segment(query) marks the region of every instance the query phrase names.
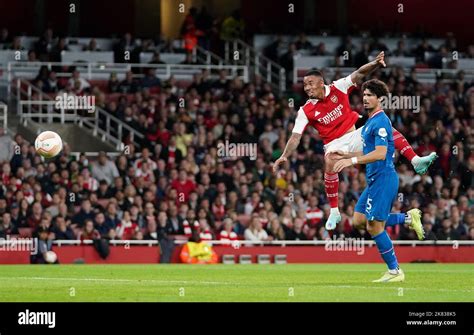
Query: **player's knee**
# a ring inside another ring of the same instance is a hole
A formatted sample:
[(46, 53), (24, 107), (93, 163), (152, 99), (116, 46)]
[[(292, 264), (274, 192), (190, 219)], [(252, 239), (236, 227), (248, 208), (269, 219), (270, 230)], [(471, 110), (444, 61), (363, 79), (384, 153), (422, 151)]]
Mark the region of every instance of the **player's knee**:
[(367, 222), (366, 225), (366, 229), (368, 233), (372, 236), (374, 236), (375, 231), (374, 226), (372, 222)]
[(383, 224), (382, 224), (378, 221), (368, 221), (367, 224), (367, 232), (372, 236), (374, 236), (380, 234), (384, 229)]
[(366, 225), (367, 222), (365, 217), (364, 215), (359, 213), (355, 213), (354, 215), (353, 222), (353, 226), (357, 229), (364, 229)]
[(328, 172), (333, 172), (333, 168), (336, 161), (333, 159), (332, 158), (331, 154), (327, 154), (326, 156), (325, 154), (325, 171)]

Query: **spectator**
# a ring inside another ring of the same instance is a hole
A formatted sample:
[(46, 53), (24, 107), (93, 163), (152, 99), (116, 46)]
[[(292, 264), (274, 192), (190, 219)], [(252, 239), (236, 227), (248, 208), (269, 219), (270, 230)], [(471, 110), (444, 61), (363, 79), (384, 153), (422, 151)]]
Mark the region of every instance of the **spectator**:
[(75, 236), (73, 231), (70, 226), (70, 222), (67, 222), (63, 216), (56, 216), (54, 225), (52, 229), (52, 231), (54, 234), (54, 239), (59, 240), (74, 240)]
[(28, 227), (36, 229), (39, 225), (42, 219), (43, 207), (42, 209), (41, 203), (37, 202), (35, 202), (32, 207), (32, 213), (28, 216), (27, 223)]
[(440, 228), (436, 235), (438, 240), (459, 240), (461, 236), (460, 236), (458, 232), (452, 228), (452, 224), (450, 220), (451, 219), (444, 219)]
[(241, 17), (239, 10), (234, 10), (230, 16), (224, 19), (221, 30), (220, 37), (224, 41), (236, 39), (242, 39), (244, 36), (245, 24)]
[(89, 41), (88, 45), (83, 48), (84, 51), (92, 51), (96, 52), (98, 51), (102, 51), (98, 46), (97, 42), (95, 38), (93, 38)]
[(289, 240), (305, 240), (307, 239), (305, 231), (306, 226), (305, 225), (303, 220), (297, 217), (294, 221), (293, 229), (288, 230), (286, 235), (286, 239)]
[(186, 65), (196, 65), (197, 63), (194, 59), (194, 57), (192, 53), (190, 52), (186, 54), (185, 59), (179, 64)]
[(101, 236), (99, 232), (94, 228), (94, 224), (92, 219), (86, 219), (84, 223), (83, 227), (79, 233), (78, 237), (81, 241), (88, 240), (97, 240), (101, 238)]
[(105, 219), (105, 223), (107, 227), (111, 229), (115, 229), (120, 222), (119, 216), (117, 210), (117, 206), (115, 202), (109, 202), (106, 208)]
[(126, 211), (125, 211), (122, 218), (121, 222), (117, 225), (117, 230), (116, 228), (118, 238), (124, 240), (129, 240), (134, 239), (139, 230), (139, 227), (137, 223), (132, 222), (130, 214), (130, 212)]
[(99, 232), (102, 238), (115, 239), (116, 235), (116, 231), (106, 224), (105, 216), (104, 213), (99, 212), (95, 214), (94, 221), (94, 225), (95, 229)]
[(184, 234), (184, 231), (183, 220), (178, 214), (177, 210), (176, 205), (174, 205), (170, 207), (169, 213), (169, 217), (167, 218), (166, 227), (165, 227), (167, 234), (174, 235), (180, 235)]
[[(6, 132), (4, 128), (0, 126), (0, 164), (5, 163), (3, 162), (8, 162), (12, 159), (14, 151), (14, 147), (15, 143), (13, 141), (12, 137), (8, 134)], [(7, 166), (9, 166), (8, 163)]]
[(139, 84), (133, 77), (133, 73), (130, 71), (128, 71), (124, 80), (119, 84), (118, 88), (118, 92), (126, 94), (132, 93), (136, 93), (141, 88)]
[(110, 74), (110, 77), (108, 83), (108, 92), (113, 93), (118, 93), (120, 89), (120, 81), (119, 81), (116, 73), (114, 72)]
[(305, 33), (300, 33), (299, 37), (298, 38), (295, 43), (296, 50), (306, 50), (310, 51), (313, 47), (312, 43), (310, 41), (309, 42)]
[(68, 80), (68, 84), (72, 87), (74, 87), (79, 91), (87, 91), (89, 90), (91, 86), (89, 82), (80, 76), (80, 72), (78, 70), (74, 70), (72, 74), (72, 77)]
[(146, 88), (160, 87), (161, 86), (161, 82), (159, 78), (155, 75), (155, 69), (153, 68), (148, 68), (146, 71), (145, 75), (141, 82), (141, 87)]
[(59, 90), (60, 89), (59, 82), (58, 83), (56, 72), (52, 71), (50, 71), (48, 75), (48, 77), (43, 83), (43, 91), (46, 93), (57, 93)]
[(108, 159), (106, 153), (102, 151), (99, 154), (98, 162), (92, 165), (92, 174), (96, 179), (100, 180), (104, 180), (108, 183), (111, 184), (115, 178), (119, 176), (117, 168), (114, 162)]
[(229, 244), (234, 243), (236, 242), (233, 242), (238, 240), (238, 235), (234, 232), (233, 228), (234, 230), (232, 219), (228, 218), (225, 218), (223, 224), (223, 229), (220, 231), (218, 239), (226, 245), (231, 245)]
[(161, 60), (160, 55), (161, 54), (157, 51), (156, 50), (153, 54), (151, 61), (150, 60), (149, 64), (165, 64), (165, 62)]
[(10, 213), (3, 213), (2, 216), (2, 221), (0, 227), (0, 238), (6, 238), (9, 236), (18, 234), (18, 230), (17, 228), (12, 222)]
[(268, 57), (271, 61), (278, 62), (280, 54), (279, 53), (283, 46), (283, 40), (281, 35), (277, 35), (275, 40), (270, 44), (265, 47), (263, 51), (264, 56)]
[(285, 231), (278, 218), (279, 217), (274, 217), (270, 222), (267, 229), (268, 234), (272, 239), (273, 240), (286, 240), (286, 236)]
[(262, 226), (261, 219), (256, 215), (252, 215), (252, 217), (248, 228), (244, 231), (244, 236), (246, 240), (254, 241), (258, 242), (267, 241), (269, 240), (269, 237), (267, 233), (263, 228)]
[(76, 224), (79, 228), (82, 228), (87, 220), (93, 220), (95, 214), (92, 210), (92, 208), (91, 203), (89, 199), (84, 199), (82, 202), (80, 211), (75, 215), (74, 216), (72, 220), (72, 224)]
[(7, 28), (2, 28), (0, 31), (0, 44), (6, 44), (10, 43), (12, 38)]

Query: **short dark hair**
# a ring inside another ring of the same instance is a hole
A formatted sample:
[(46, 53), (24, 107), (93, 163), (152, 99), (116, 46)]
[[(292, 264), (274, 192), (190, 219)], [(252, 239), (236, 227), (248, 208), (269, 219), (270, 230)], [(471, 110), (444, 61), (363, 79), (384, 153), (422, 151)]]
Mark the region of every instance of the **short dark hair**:
[(304, 77), (309, 76), (318, 76), (323, 78), (324, 79), (323, 73), (320, 71), (316, 69), (312, 69), (308, 71), (304, 76)]
[(377, 79), (372, 79), (363, 83), (362, 88), (362, 92), (366, 89), (367, 89), (374, 94), (379, 98), (388, 95), (389, 91), (387, 86), (384, 82)]

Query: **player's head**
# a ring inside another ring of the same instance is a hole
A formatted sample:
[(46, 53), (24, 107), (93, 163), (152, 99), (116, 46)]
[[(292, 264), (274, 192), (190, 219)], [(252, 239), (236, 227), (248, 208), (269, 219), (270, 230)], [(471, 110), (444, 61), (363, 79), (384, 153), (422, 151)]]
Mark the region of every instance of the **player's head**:
[(366, 111), (370, 112), (381, 109), (381, 99), (387, 96), (389, 91), (387, 85), (383, 82), (377, 79), (373, 79), (367, 81), (363, 83), (362, 87), (363, 97), (363, 104)]
[(303, 79), (304, 89), (305, 93), (307, 94), (310, 99), (324, 99), (324, 78), (322, 72), (315, 70), (309, 70), (305, 75)]

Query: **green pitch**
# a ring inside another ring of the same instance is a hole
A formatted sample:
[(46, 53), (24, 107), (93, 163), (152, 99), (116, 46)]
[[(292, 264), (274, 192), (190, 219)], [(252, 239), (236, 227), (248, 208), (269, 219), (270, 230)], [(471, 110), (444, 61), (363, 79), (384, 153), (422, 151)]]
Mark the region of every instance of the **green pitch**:
[(474, 266), (470, 264), (401, 264), (407, 276), (404, 283), (382, 284), (371, 283), (372, 279), (377, 279), (385, 269), (383, 264), (329, 264), (273, 265), (90, 265), (46, 265), (42, 266), (22, 265), (0, 265), (0, 302), (19, 302), (56, 301), (71, 302), (98, 301), (102, 302), (171, 301), (279, 301), (283, 302), (302, 301), (339, 301), (343, 302), (380, 301), (404, 302), (445, 301), (474, 301)]

